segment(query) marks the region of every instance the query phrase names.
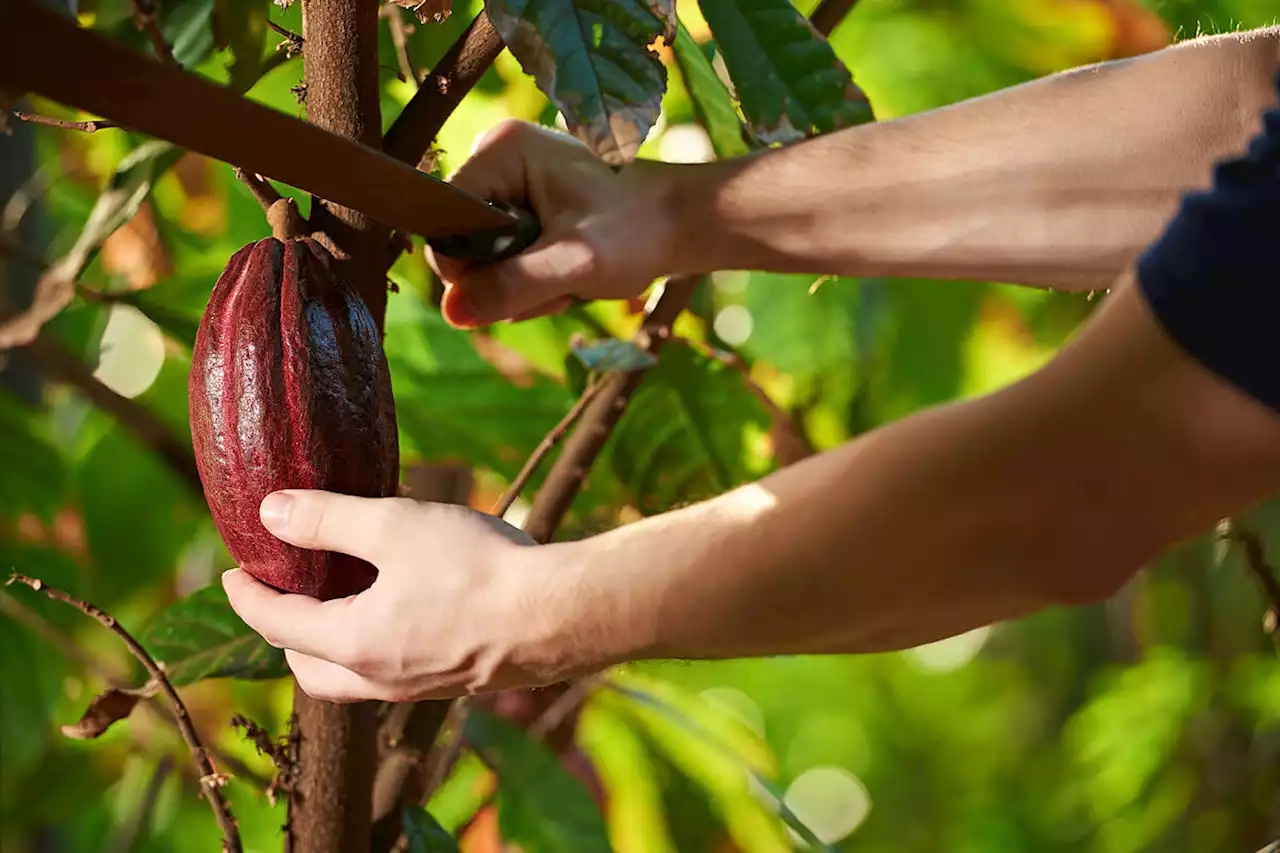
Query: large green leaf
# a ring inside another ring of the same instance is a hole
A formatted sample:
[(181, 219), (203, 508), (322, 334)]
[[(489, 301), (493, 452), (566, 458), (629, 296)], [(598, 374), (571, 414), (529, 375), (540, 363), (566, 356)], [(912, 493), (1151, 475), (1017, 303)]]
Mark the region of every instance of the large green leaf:
[(828, 43), (789, 0), (700, 0), (701, 9), (714, 35), (744, 113), (755, 134), (765, 143), (785, 142), (870, 121), (873, 113), (865, 96), (854, 83), (849, 72)]
[(407, 841), (407, 853), (458, 853), (459, 849), (457, 842), (436, 820), (428, 811), (419, 807), (404, 807), (402, 815), (402, 829)]
[(473, 709), (466, 723), (467, 736), (472, 746), (495, 771), (498, 778), (498, 806), (500, 830), (505, 842), (527, 853), (611, 853), (612, 849), (604, 819), (584, 784), (566, 771), (549, 748), (509, 722), (481, 709)]
[(140, 638), (143, 645), (164, 668), (172, 683), (179, 686), (206, 679), (228, 677), (247, 680), (272, 679), (288, 675), (288, 669), (282, 651), (271, 646), (239, 618), (231, 607), (220, 584), (215, 583), (181, 599), (164, 609), (149, 626)]
[(655, 16), (653, 6), (669, 7), (671, 0), (648, 2), (641, 0), (485, 0), (490, 19), (524, 69), (563, 114), (569, 129), (609, 164), (620, 165), (632, 160), (658, 116), (666, 86), (664, 66), (649, 46), (664, 30), (667, 22)]
[(756, 322), (743, 350), (754, 358), (762, 359), (778, 369), (800, 379), (855, 366), (870, 342), (861, 340), (868, 326), (861, 321), (863, 309), (875, 307), (871, 300), (863, 300), (863, 283), (857, 280), (839, 279), (821, 282), (815, 289), (815, 276), (752, 273), (749, 279), (745, 304)]
[(215, 43), (221, 48), (228, 48), (234, 58), (229, 67), (231, 86), (247, 88), (258, 77), (262, 64), (270, 5), (269, 0), (213, 0), (212, 26)]
[(603, 462), (626, 487), (634, 504), (644, 513), (660, 512), (678, 503), (713, 496), (752, 479), (764, 471), (760, 462), (750, 457), (748, 441), (749, 431), (754, 428), (762, 432), (769, 428), (769, 416), (736, 369), (677, 343), (664, 348), (658, 366), (648, 371), (604, 452)]
[(698, 119), (708, 133), (714, 151), (719, 158), (730, 158), (748, 153), (749, 148), (744, 138), (742, 124), (732, 98), (698, 45), (686, 29), (680, 24), (674, 46), (674, 54)]

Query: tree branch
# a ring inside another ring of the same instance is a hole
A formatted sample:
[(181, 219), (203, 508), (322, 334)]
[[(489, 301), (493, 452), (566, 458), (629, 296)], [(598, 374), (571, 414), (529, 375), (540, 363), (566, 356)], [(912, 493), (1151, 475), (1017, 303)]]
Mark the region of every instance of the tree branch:
[(383, 144), (384, 153), (415, 166), (429, 149), (444, 123), (464, 97), (487, 70), (505, 46), (485, 13), (481, 11), (455, 43), (450, 48), (423, 81), (416, 93), (387, 131)]
[(276, 190), (274, 186), (261, 176), (237, 166), (233, 168), (236, 177), (243, 183), (265, 211), (271, 208), (274, 203), (282, 198), (281, 194)]
[(303, 50), (304, 40), (302, 36), (287, 29), (272, 21), (268, 20), (267, 23), (270, 28), (278, 34), (285, 38), (285, 41), (278, 44), (277, 50), (284, 46), (286, 58), (291, 58), (296, 55), (300, 54)]
[(856, 4), (858, 0), (822, 0), (810, 15), (810, 22), (817, 30), (825, 36), (829, 36), (842, 21)]
[(74, 607), (116, 634), (144, 668), (166, 698), (178, 729), (189, 749), (200, 775), (200, 783), (223, 835), (223, 850), (227, 853), (243, 853), (236, 823), (220, 790), (224, 777), (213, 769), (208, 754), (192, 724), (187, 709), (163, 670), (129, 632), (111, 616), (93, 604), (77, 598), (62, 590), (49, 586), (39, 579), (13, 572), (6, 582), (6, 586), (21, 583), (46, 596)]
[(519, 496), (521, 492), (548, 454), (559, 445), (573, 425), (582, 415), (587, 406), (604, 385), (598, 378), (586, 388), (566, 415), (550, 432), (545, 435), (493, 509), (491, 514), (500, 518), (504, 516)]
[(25, 349), (48, 374), (50, 378), (73, 386), (86, 396), (95, 406), (113, 416), (143, 443), (161, 456), (188, 486), (197, 494), (204, 494), (191, 446), (177, 439), (170, 429), (142, 404), (121, 395), (98, 380), (86, 364), (46, 334), (40, 333)]

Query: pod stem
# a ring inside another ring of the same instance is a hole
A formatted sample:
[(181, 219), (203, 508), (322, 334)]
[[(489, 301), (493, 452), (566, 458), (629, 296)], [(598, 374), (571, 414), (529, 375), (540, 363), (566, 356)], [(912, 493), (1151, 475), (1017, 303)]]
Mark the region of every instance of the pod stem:
[(272, 233), (275, 238), (283, 241), (296, 239), (302, 236), (307, 232), (308, 226), (298, 210), (296, 202), (293, 198), (282, 198), (272, 203), (267, 209), (266, 218), (272, 229)]

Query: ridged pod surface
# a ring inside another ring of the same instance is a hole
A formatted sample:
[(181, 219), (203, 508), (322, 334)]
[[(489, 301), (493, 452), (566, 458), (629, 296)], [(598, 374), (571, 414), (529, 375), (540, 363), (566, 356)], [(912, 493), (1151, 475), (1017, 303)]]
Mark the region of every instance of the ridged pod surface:
[(399, 453), (391, 380), (377, 325), (360, 296), (331, 271), (332, 258), (324, 247), (310, 238), (283, 241), (271, 237), (241, 248), (231, 259), (215, 286), (197, 334), (189, 379), (189, 413), (197, 465), (213, 519), (232, 556), (245, 571), (279, 590), (330, 599), (353, 594), (370, 586), (377, 572), (368, 562), (347, 555), (296, 548), (272, 536), (259, 521), (259, 503), (268, 493), (285, 488), (326, 490), (367, 497), (393, 496), (398, 485)]

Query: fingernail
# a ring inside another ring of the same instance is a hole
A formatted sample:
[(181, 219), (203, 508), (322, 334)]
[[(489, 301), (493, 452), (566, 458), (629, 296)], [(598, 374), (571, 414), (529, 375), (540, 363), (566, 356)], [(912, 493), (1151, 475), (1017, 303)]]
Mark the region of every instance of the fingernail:
[(290, 495), (276, 492), (268, 495), (260, 505), (260, 518), (264, 526), (270, 529), (281, 529), (287, 524), (289, 515), (294, 498)]

